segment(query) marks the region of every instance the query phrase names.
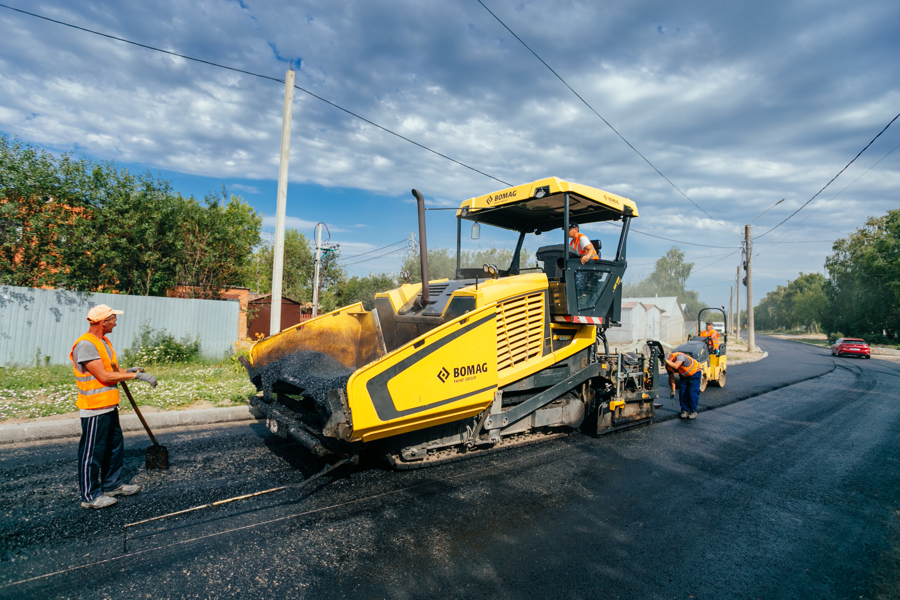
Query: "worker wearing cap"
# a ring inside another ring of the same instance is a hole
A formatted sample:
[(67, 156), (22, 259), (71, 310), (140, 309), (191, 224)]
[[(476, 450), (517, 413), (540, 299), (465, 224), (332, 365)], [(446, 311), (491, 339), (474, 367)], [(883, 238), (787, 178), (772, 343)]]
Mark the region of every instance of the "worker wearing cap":
[(707, 338), (706, 342), (711, 354), (719, 355), (719, 333), (715, 330), (711, 321), (706, 321), (706, 330), (700, 333), (700, 337)]
[(581, 256), (581, 263), (585, 264), (590, 260), (599, 260), (599, 256), (587, 236), (579, 232), (579, 224), (570, 221), (568, 234), (570, 239), (569, 246)]
[(117, 383), (137, 379), (156, 387), (158, 381), (138, 366), (123, 371), (119, 369), (115, 352), (107, 336), (116, 325), (117, 316), (124, 312), (99, 304), (90, 309), (87, 315), (89, 331), (77, 339), (70, 353), (78, 389), (77, 406), (80, 410), (82, 433), (79, 449), (78, 475), (82, 501), (81, 506), (85, 508), (102, 508), (116, 503), (115, 496), (136, 494), (141, 489), (139, 485), (128, 485), (119, 482), (123, 465), (124, 441), (118, 415), (119, 393)]
[(674, 394), (674, 373), (677, 372), (680, 376), (680, 384), (679, 397), (681, 408), (680, 418), (687, 418), (692, 420), (696, 418), (700, 391), (699, 391), (702, 375), (700, 363), (688, 355), (682, 352), (673, 352), (665, 359), (667, 371), (670, 375), (670, 381)]

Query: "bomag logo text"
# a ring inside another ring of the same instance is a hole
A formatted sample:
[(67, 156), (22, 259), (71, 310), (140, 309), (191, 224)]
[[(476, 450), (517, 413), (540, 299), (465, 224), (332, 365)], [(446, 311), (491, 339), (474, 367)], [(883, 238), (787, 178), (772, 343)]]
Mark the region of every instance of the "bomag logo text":
[(488, 368), (486, 362), (481, 364), (469, 365), (457, 368), (453, 368), (453, 377), (456, 378), (474, 375), (487, 372)]
[[(458, 383), (477, 379), (478, 375), (488, 373), (488, 363), (473, 364), (452, 368), (452, 375), (453, 383)], [(443, 383), (450, 378), (451, 373), (447, 372), (443, 366), (438, 376)]]
[(493, 196), (489, 196), (487, 200), (486, 199), (487, 204), (491, 204), (495, 202), (509, 198), (513, 198), (516, 197), (516, 190), (511, 190), (513, 191), (506, 192)]

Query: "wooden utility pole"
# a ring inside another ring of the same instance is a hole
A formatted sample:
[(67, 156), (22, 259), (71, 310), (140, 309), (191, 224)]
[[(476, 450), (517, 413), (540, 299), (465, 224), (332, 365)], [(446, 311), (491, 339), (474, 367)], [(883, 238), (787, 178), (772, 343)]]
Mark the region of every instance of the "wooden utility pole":
[(280, 164), (277, 197), (275, 241), (273, 251), (273, 268), (270, 321), (270, 336), (281, 332), (281, 315), (284, 251), (287, 185), (293, 96), (294, 86), (294, 71), (290, 69), (286, 72)]

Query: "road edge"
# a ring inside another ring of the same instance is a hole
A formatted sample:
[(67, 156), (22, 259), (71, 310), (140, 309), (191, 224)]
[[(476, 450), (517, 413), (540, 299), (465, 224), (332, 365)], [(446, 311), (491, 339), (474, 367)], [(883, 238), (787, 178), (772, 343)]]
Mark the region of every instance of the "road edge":
[[(144, 414), (144, 417), (152, 431), (181, 427), (257, 420), (265, 417), (251, 406), (238, 406), (239, 407), (216, 408), (174, 411), (164, 411)], [(42, 422), (38, 421), (9, 425), (0, 425), (0, 446), (11, 444), (80, 437), (81, 433), (81, 419), (62, 419)], [(120, 421), (123, 432), (142, 431), (143, 427), (135, 413), (120, 415)]]

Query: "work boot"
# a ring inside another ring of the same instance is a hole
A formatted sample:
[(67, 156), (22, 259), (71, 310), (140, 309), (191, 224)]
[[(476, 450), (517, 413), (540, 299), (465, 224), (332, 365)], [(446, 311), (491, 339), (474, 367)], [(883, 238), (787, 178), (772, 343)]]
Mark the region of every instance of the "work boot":
[(697, 418), (697, 412), (693, 411), (689, 414), (688, 418), (692, 420)]
[(104, 495), (111, 497), (120, 496), (118, 495), (125, 496), (132, 495), (138, 493), (141, 489), (141, 485), (131, 485), (123, 484), (113, 490), (104, 492)]
[(80, 507), (87, 508), (93, 508), (98, 509), (113, 505), (117, 502), (116, 498), (106, 495), (101, 495), (91, 502), (82, 502)]
[(680, 418), (683, 419), (688, 418), (688, 412), (683, 410), (682, 410), (680, 414)]

